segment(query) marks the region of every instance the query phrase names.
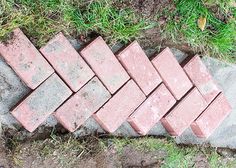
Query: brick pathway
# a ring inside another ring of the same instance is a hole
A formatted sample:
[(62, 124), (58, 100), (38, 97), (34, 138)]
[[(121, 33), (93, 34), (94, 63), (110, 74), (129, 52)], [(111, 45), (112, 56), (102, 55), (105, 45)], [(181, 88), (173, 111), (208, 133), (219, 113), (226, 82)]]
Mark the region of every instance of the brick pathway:
[(159, 120), (171, 136), (180, 136), (189, 126), (198, 137), (208, 138), (227, 116), (231, 112), (231, 108), (223, 93), (216, 83), (198, 55), (186, 60), (180, 65), (175, 58), (169, 48), (165, 49), (152, 60), (150, 61), (136, 40), (115, 55), (101, 37), (97, 38), (89, 44), (78, 53), (62, 33), (58, 34), (43, 47), (38, 51), (19, 28), (13, 31), (13, 38), (7, 42), (0, 44), (0, 54), (12, 68), (25, 84), (33, 91), (13, 109), (11, 113), (28, 131), (32, 132), (40, 126), (47, 118), (50, 114), (54, 114), (56, 118), (65, 128), (71, 132), (75, 131), (92, 116), (106, 132), (113, 133), (125, 122), (127, 121), (139, 135), (146, 135)]

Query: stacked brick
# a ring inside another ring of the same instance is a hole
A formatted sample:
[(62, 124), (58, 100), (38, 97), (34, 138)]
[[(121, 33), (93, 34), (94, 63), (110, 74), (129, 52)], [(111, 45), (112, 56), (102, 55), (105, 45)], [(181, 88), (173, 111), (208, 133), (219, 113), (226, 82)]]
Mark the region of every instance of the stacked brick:
[(160, 121), (171, 136), (179, 136), (190, 126), (197, 137), (208, 138), (226, 117), (227, 117), (231, 110), (229, 103), (202, 62), (199, 56), (195, 56), (181, 66), (177, 61), (169, 48), (165, 49), (152, 60), (150, 61), (140, 46), (137, 41), (135, 41), (115, 55), (101, 37), (97, 38), (89, 44), (78, 53), (62, 33), (57, 35), (38, 51), (20, 29), (16, 29), (13, 33), (13, 38), (4, 43), (0, 43), (0, 54), (18, 75), (26, 85), (32, 89), (32, 92), (12, 110), (12, 114), (28, 131), (32, 132), (36, 129), (47, 119), (49, 115), (53, 114), (59, 122), (70, 132), (74, 132), (84, 124), (88, 118), (93, 117), (101, 126), (106, 131), (110, 133), (115, 132), (126, 120), (132, 126), (135, 131), (141, 135), (146, 135), (155, 124)]

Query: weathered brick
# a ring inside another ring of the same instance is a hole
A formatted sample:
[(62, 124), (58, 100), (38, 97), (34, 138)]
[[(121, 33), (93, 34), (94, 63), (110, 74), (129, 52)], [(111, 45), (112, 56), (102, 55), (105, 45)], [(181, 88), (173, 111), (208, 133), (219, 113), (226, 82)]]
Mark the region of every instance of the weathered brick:
[(177, 61), (170, 49), (168, 47), (165, 49), (152, 60), (152, 62), (154, 66), (157, 70), (162, 78), (163, 81), (167, 87), (171, 92), (177, 100), (179, 100), (191, 89), (192, 85), (191, 81), (188, 78), (188, 77)]
[(187, 74), (194, 84), (198, 89), (208, 103), (210, 103), (221, 91), (213, 79), (210, 73), (198, 55), (195, 55), (186, 65), (185, 63), (184, 69)]
[(182, 134), (191, 124), (203, 111), (206, 108), (207, 104), (205, 100), (196, 88), (195, 88), (189, 92), (170, 112), (165, 116), (161, 119), (162, 124), (169, 133), (170, 134), (174, 136), (178, 136)]
[(231, 111), (231, 107), (223, 93), (220, 93), (201, 115), (191, 124), (191, 127), (194, 133), (199, 137), (204, 138), (208, 138), (214, 131), (223, 121), (228, 115)]
[(80, 52), (83, 58), (84, 58), (94, 71), (95, 73), (100, 79), (107, 88), (112, 94), (118, 90), (129, 78), (128, 74), (126, 72), (115, 56), (105, 42), (101, 37), (98, 37), (87, 46)]
[(46, 120), (48, 116), (56, 110), (72, 93), (72, 92), (60, 78), (55, 74), (51, 76), (35, 90), (22, 102), (11, 112), (14, 117), (29, 131), (32, 132), (42, 123)]
[(147, 95), (155, 89), (161, 82), (162, 81), (159, 75), (140, 46), (137, 42), (138, 41), (135, 41), (132, 43), (117, 55), (118, 58), (127, 71), (128, 73), (139, 86), (143, 92)]
[(0, 55), (2, 55), (6, 61), (12, 68), (22, 80), (26, 85), (32, 89), (34, 89), (38, 86), (51, 75), (54, 71), (52, 67), (50, 65), (30, 41), (23, 33), (23, 32), (18, 28), (13, 31), (13, 34), (12, 39), (5, 43), (0, 43)]
[(136, 108), (145, 100), (145, 96), (144, 94), (135, 83), (133, 80), (130, 80), (101, 108), (98, 112), (93, 115), (93, 116), (96, 120), (103, 128), (104, 129), (109, 132), (112, 133), (117, 130), (128, 117), (131, 113), (133, 113)]
[(151, 128), (166, 114), (175, 103), (176, 101), (175, 99), (165, 86), (166, 85), (162, 84), (156, 88), (152, 94), (142, 103), (128, 119), (128, 121), (133, 128), (140, 134), (142, 135), (146, 135)]
[(98, 79), (99, 78), (95, 77), (91, 80), (84, 86), (74, 95), (55, 112), (55, 116), (60, 123), (66, 128), (70, 131), (73, 132), (77, 129), (94, 113), (112, 96), (110, 94)]
[(94, 74), (93, 72), (85, 62), (62, 33), (57, 34), (53, 39), (48, 42), (46, 46), (42, 47), (40, 50), (47, 60), (49, 61), (56, 71), (69, 86), (74, 92), (76, 92), (95, 75)]

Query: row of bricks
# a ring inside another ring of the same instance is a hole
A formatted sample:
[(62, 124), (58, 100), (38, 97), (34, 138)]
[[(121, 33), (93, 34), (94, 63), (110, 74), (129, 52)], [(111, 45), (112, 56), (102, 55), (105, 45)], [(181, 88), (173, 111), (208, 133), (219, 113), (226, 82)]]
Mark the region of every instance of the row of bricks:
[[(34, 131), (49, 115), (55, 111), (56, 118), (71, 132), (77, 129), (92, 115), (104, 129), (110, 132), (114, 132), (126, 119), (136, 131), (143, 135), (147, 134), (150, 129), (161, 119), (164, 126), (171, 135), (180, 135), (191, 124), (192, 129), (199, 137), (208, 137), (212, 132), (222, 121), (230, 111), (230, 107), (225, 98), (218, 88), (204, 65), (197, 55), (184, 65), (184, 71), (180, 66), (168, 48), (164, 50), (150, 62), (138, 43), (134, 42), (117, 54), (118, 61), (110, 49), (100, 37), (96, 39), (80, 52), (82, 57), (78, 54), (61, 32), (45, 46), (40, 51), (70, 88), (68, 88), (56, 74), (50, 75), (54, 72), (50, 65), (45, 63), (44, 59), (19, 29), (15, 30), (14, 42), (4, 45), (0, 44), (0, 52), (20, 77), (24, 80), (27, 85), (33, 89), (49, 76), (52, 75), (18, 106), (12, 113), (23, 125), (28, 131)], [(77, 92), (66, 101), (61, 107), (57, 109), (72, 93), (71, 90)], [(43, 68), (47, 73), (38, 73), (36, 70)], [(31, 64), (26, 70), (22, 66), (29, 65), (29, 61)], [(191, 80), (194, 84), (194, 89), (191, 82)], [(27, 42), (27, 47), (23, 42)], [(40, 80), (34, 81), (35, 78)], [(114, 94), (113, 98), (110, 94)], [(202, 112), (206, 107), (206, 111)]]

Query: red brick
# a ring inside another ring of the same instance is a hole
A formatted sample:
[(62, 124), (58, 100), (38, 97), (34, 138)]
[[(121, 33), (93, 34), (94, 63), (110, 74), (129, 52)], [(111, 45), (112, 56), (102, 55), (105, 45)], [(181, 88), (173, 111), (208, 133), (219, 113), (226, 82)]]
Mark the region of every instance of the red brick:
[(188, 78), (184, 71), (179, 64), (169, 48), (166, 48), (152, 60), (152, 62), (154, 66), (157, 70), (162, 78), (163, 81), (167, 87), (171, 92), (177, 100), (179, 100), (191, 89), (192, 85), (191, 81)]
[(40, 50), (45, 57), (51, 64), (57, 72), (75, 93), (76, 92), (95, 75), (94, 74), (93, 72), (85, 62), (62, 33), (57, 34), (53, 39), (48, 42), (46, 46), (42, 47)]
[(184, 69), (187, 74), (194, 84), (198, 89), (208, 103), (210, 103), (221, 91), (217, 85), (214, 81), (210, 73), (198, 55), (195, 55), (184, 67)]
[(135, 109), (145, 100), (145, 96), (143, 93), (135, 83), (133, 80), (130, 80), (101, 108), (98, 112), (93, 115), (96, 120), (103, 128), (104, 129), (109, 132), (112, 133), (118, 129), (122, 124), (124, 122), (125, 122), (129, 115), (134, 112)]
[(126, 72), (115, 56), (105, 42), (101, 37), (98, 37), (80, 52), (82, 56), (92, 68), (93, 69), (95, 73), (112, 94), (118, 90), (129, 78), (128, 74)]
[(0, 43), (0, 53), (4, 58), (6, 61), (24, 82), (26, 85), (32, 89), (34, 89), (38, 86), (54, 72), (52, 68), (49, 64), (40, 53), (29, 40), (23, 33), (20, 29), (16, 28), (13, 32), (13, 36), (11, 40), (10, 40), (6, 43)]
[(216, 98), (207, 108), (191, 125), (191, 127), (194, 133), (199, 137), (204, 138), (208, 138), (214, 131), (223, 121), (228, 115), (231, 111), (231, 107), (227, 100), (223, 94), (224, 93), (220, 93)]
[(155, 89), (161, 82), (162, 81), (159, 75), (140, 46), (137, 42), (138, 41), (135, 41), (132, 43), (121, 52), (117, 55), (118, 58), (129, 74), (133, 79), (139, 86), (143, 92), (147, 95)]
[(98, 79), (99, 78), (95, 77), (90, 81), (83, 87), (65, 103), (55, 112), (55, 116), (62, 125), (70, 131), (73, 132), (77, 129), (94, 113), (112, 96), (110, 94)]
[(135, 111), (129, 118), (128, 121), (133, 128), (140, 134), (142, 135), (146, 135), (151, 128), (166, 114), (175, 103), (176, 101), (175, 99), (165, 86), (164, 84), (161, 84), (139, 107)]
[(42, 123), (46, 120), (48, 116), (56, 110), (72, 93), (70, 89), (64, 83), (56, 74), (54, 74), (51, 76), (35, 90), (22, 102), (12, 111), (12, 114), (28, 131), (32, 132)]
[(170, 112), (164, 117), (160, 120), (165, 128), (169, 133), (170, 134), (174, 136), (178, 136), (182, 134), (201, 113), (206, 108), (207, 104), (205, 100), (201, 95), (197, 89), (198, 88), (195, 88), (189, 92)]

